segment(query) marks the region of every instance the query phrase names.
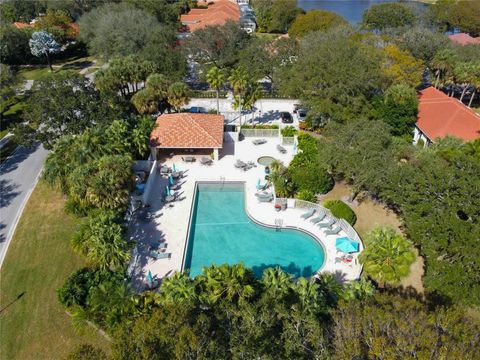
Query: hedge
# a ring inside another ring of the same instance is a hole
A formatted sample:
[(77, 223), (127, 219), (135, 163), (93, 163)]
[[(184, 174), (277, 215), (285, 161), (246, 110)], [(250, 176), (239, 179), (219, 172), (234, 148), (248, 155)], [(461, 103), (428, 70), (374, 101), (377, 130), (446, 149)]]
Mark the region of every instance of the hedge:
[(339, 200), (328, 200), (322, 205), (326, 208), (330, 210), (335, 217), (345, 219), (349, 224), (353, 226), (356, 222), (357, 218), (355, 213), (354, 212), (348, 205), (343, 202)]
[(293, 137), (297, 132), (297, 130), (292, 126), (287, 126), (281, 129), (281, 135), (285, 137)]

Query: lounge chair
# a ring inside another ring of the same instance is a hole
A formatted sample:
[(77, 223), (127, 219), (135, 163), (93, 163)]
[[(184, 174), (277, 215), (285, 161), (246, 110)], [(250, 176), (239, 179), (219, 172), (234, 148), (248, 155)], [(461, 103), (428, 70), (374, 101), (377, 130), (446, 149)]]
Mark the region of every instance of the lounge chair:
[(313, 208), (309, 210), (308, 211), (301, 215), (301, 218), (305, 220), (309, 218), (314, 215), (314, 214), (316, 210)]
[(259, 145), (264, 144), (268, 141), (265, 139), (256, 139), (251, 142), (255, 145)]
[(326, 235), (336, 235), (342, 230), (341, 227), (338, 226), (336, 227), (332, 230), (325, 230), (324, 233)]
[(255, 195), (260, 202), (269, 202), (273, 200), (273, 194), (268, 192), (257, 192)]
[(310, 222), (313, 222), (311, 223), (316, 224), (324, 219), (326, 215), (324, 212), (322, 212), (316, 217), (311, 219)]
[(247, 164), (242, 161), (238, 159), (237, 159), (235, 163), (234, 164), (235, 167), (238, 168), (243, 168), (247, 166)]
[(170, 259), (171, 257), (171, 253), (161, 253), (153, 251), (150, 251), (149, 256), (153, 258), (158, 260), (159, 259)]
[(328, 222), (325, 223), (321, 223), (317, 225), (321, 228), (331, 228), (332, 225), (335, 224), (335, 220), (334, 219), (330, 219)]
[(203, 157), (200, 159), (200, 163), (203, 165), (210, 165), (212, 163), (212, 159), (211, 158)]
[(284, 147), (279, 144), (277, 145), (277, 149), (280, 153), (285, 154), (287, 151)]

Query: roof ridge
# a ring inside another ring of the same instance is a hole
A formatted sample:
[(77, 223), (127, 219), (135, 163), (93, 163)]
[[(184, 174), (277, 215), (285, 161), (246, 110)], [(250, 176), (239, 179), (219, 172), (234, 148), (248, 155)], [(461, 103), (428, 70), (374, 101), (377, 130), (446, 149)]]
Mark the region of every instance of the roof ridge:
[[(192, 114), (188, 114), (197, 127), (201, 129), (203, 133), (207, 134), (209, 138), (210, 137), (215, 143), (217, 141), (207, 130), (192, 117)], [(214, 114), (217, 115), (219, 114)]]

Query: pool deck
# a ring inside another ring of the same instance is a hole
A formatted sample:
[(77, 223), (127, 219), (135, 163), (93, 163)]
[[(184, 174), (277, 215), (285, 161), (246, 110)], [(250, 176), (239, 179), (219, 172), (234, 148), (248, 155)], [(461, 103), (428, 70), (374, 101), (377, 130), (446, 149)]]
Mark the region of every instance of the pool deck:
[[(269, 138), (266, 144), (256, 146), (251, 143), (256, 138), (247, 138), (239, 142), (228, 142), (224, 144), (224, 148), (220, 153), (220, 159), (214, 162), (212, 166), (201, 165), (198, 161), (194, 163), (184, 163), (180, 158), (186, 154), (179, 154), (168, 158), (160, 163), (170, 166), (175, 165), (177, 170), (185, 171), (185, 177), (180, 181), (181, 187), (179, 194), (183, 200), (174, 202), (171, 207), (163, 203), (162, 199), (168, 179), (153, 172), (153, 186), (148, 201), (151, 206), (149, 210), (152, 215), (149, 220), (136, 219), (131, 223), (129, 234), (137, 243), (131, 268), (134, 287), (138, 290), (145, 288), (145, 276), (150, 270), (157, 282), (176, 271), (181, 271), (193, 197), (196, 182), (203, 181), (240, 181), (245, 182), (246, 199), (246, 211), (255, 221), (275, 227), (275, 219), (282, 219), (282, 227), (294, 227), (308, 232), (319, 240), (325, 251), (325, 262), (321, 270), (331, 272), (341, 281), (347, 281), (356, 279), (360, 276), (361, 268), (356, 259), (358, 254), (353, 254), (354, 260), (350, 263), (335, 263), (335, 257), (341, 256), (337, 253), (335, 246), (335, 238), (347, 235), (342, 232), (333, 236), (325, 236), (322, 231), (308, 220), (301, 219), (300, 215), (304, 213), (306, 209), (294, 208), (288, 208), (284, 211), (277, 212), (272, 203), (259, 202), (255, 196), (257, 183), (260, 178), (264, 184), (264, 167), (259, 165), (247, 171), (235, 168), (234, 164), (237, 159), (244, 161), (255, 161), (261, 156), (271, 156), (281, 161), (286, 165), (293, 159), (293, 145), (283, 145), (287, 150), (287, 154), (280, 154), (275, 147), (281, 142), (281, 138)], [(171, 258), (155, 260), (147, 256), (151, 243), (166, 242), (166, 252), (171, 254)]]

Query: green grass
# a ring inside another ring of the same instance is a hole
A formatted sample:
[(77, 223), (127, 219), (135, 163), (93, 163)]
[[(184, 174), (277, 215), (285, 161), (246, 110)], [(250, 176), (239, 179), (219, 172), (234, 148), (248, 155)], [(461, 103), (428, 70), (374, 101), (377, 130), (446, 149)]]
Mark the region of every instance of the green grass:
[(57, 300), (56, 291), (63, 283), (70, 273), (84, 265), (83, 260), (73, 253), (70, 246), (70, 237), (77, 223), (76, 219), (65, 214), (64, 209), (64, 200), (59, 192), (51, 189), (41, 181), (33, 192), (21, 218), (0, 272), (0, 308), (4, 309), (0, 315), (0, 352), (2, 359), (61, 359), (79, 344), (86, 343), (101, 347), (108, 351), (109, 344), (102, 336), (90, 329), (80, 334), (75, 331), (71, 320)]
[(13, 104), (5, 111), (1, 114), (0, 129), (0, 138), (3, 138), (9, 131), (9, 127), (10, 127), (18, 123), (22, 122), (22, 113), (26, 106), (25, 100), (23, 96), (17, 96)]
[(18, 76), (26, 80), (38, 80), (44, 77), (50, 73), (50, 71), (48, 67), (27, 67), (20, 69), (17, 73)]

